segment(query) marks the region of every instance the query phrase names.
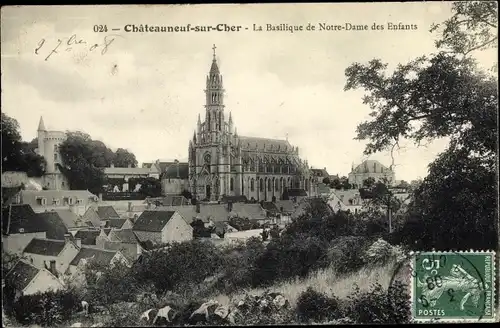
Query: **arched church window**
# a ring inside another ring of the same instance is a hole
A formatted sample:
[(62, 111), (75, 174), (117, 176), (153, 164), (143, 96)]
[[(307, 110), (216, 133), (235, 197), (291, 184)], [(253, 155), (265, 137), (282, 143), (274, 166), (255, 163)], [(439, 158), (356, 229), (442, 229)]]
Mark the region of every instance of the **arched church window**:
[(271, 180), (272, 179), (268, 179), (267, 183), (268, 187), (268, 191), (272, 191)]
[(279, 182), (278, 184), (279, 180), (277, 178), (275, 181), (275, 191), (279, 191)]
[(230, 191), (234, 191), (234, 178), (231, 178), (230, 181)]
[(210, 125), (210, 113), (211, 112), (207, 113), (207, 121)]
[(261, 192), (265, 191), (264, 190), (264, 182), (262, 178), (259, 180), (260, 187), (259, 185), (259, 187)]
[(250, 188), (251, 192), (254, 192), (255, 186), (254, 187), (254, 182), (255, 182), (253, 178), (251, 179)]
[(204, 163), (206, 164), (210, 164), (211, 162), (211, 158), (210, 154), (207, 153), (204, 157)]

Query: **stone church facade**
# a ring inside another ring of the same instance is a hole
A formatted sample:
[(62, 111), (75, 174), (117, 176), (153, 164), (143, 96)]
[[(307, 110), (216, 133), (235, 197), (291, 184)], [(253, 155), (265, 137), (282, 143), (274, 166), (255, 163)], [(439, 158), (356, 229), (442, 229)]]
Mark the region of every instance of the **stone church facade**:
[(302, 188), (310, 196), (317, 194), (315, 180), (306, 161), (300, 160), (298, 147), (294, 147), (286, 140), (239, 136), (233, 124), (231, 113), (226, 117), (224, 98), (223, 78), (220, 73), (215, 54), (215, 45), (213, 59), (206, 81), (205, 117), (203, 121), (198, 115), (197, 128), (189, 145), (189, 183), (191, 192), (198, 200), (218, 201), (224, 196), (246, 196), (247, 200), (266, 201), (282, 199), (283, 193)]

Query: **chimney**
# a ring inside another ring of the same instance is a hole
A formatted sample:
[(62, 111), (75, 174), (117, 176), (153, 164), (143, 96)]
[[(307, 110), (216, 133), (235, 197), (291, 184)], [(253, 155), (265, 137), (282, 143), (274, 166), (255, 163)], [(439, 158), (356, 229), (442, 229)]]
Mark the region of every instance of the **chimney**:
[(52, 274), (57, 275), (56, 266), (56, 262), (55, 260), (51, 260), (50, 263), (50, 268), (49, 270)]
[(177, 178), (180, 178), (179, 169), (179, 163), (176, 159), (176, 166), (177, 174)]
[(71, 236), (72, 236), (69, 232), (68, 234), (64, 234), (64, 239), (66, 243), (70, 241), (71, 240)]
[(81, 248), (82, 246), (81, 242), (81, 238), (75, 238), (76, 245)]
[(196, 206), (196, 213), (200, 213), (200, 203), (197, 203)]

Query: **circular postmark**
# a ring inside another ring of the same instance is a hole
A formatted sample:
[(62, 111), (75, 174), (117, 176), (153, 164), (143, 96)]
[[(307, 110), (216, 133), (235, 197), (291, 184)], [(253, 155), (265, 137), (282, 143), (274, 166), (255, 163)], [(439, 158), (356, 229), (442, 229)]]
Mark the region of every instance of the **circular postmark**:
[(407, 286), (407, 291), (410, 296), (412, 320), (433, 322), (442, 321), (481, 321), (485, 315), (488, 305), (488, 296), (493, 286), (485, 280), (486, 270), (479, 264), (484, 263), (485, 253), (463, 252), (409, 252), (406, 257), (395, 265), (390, 281), (389, 286), (394, 287), (399, 283)]

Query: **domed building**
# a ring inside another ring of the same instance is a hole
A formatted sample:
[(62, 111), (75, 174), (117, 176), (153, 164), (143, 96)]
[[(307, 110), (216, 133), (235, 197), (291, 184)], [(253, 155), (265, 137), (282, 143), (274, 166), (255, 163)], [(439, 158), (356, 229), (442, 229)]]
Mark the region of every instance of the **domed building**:
[(348, 175), (348, 182), (356, 189), (362, 187), (363, 181), (371, 177), (375, 179), (375, 181), (384, 181), (386, 178), (390, 185), (395, 184), (395, 172), (389, 168), (385, 166), (378, 161), (374, 160), (367, 160), (356, 166), (353, 165), (351, 171)]

